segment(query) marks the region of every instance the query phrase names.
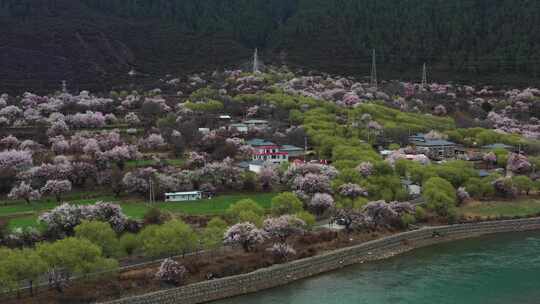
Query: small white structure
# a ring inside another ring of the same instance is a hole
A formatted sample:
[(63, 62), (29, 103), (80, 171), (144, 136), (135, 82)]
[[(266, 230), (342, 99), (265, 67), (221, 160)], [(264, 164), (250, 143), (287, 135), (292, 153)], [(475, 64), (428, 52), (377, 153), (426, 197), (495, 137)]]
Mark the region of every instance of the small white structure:
[(393, 153), (396, 151), (390, 150), (383, 150), (379, 152), (381, 156), (385, 159)]
[(246, 124), (240, 123), (236, 123), (234, 124), (230, 124), (229, 126), (229, 130), (233, 131), (233, 130), (237, 131), (241, 133), (248, 133), (249, 129), (249, 128)]
[(247, 120), (243, 121), (244, 124), (248, 126), (248, 128), (258, 128), (265, 129), (269, 127), (269, 124), (267, 120), (253, 119), (249, 120)]
[(263, 162), (261, 161), (254, 161), (249, 163), (249, 171), (259, 174), (261, 171), (263, 166)]
[(422, 193), (422, 188), (418, 185), (417, 185), (412, 184), (407, 186), (408, 189), (407, 190), (410, 196), (415, 197), (413, 198), (420, 197)]
[(198, 130), (201, 134), (205, 135), (210, 133), (210, 129), (208, 128), (198, 128)]
[(202, 198), (202, 192), (200, 191), (192, 191), (188, 192), (183, 192), (165, 193), (165, 201), (170, 202), (190, 201), (201, 200)]

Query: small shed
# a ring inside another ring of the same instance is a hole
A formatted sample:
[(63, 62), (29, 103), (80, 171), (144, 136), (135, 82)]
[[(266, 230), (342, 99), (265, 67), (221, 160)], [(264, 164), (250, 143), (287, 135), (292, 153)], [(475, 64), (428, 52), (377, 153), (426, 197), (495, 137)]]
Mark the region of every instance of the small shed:
[(173, 202), (190, 201), (201, 200), (202, 198), (202, 192), (200, 191), (190, 191), (188, 192), (183, 192), (165, 193), (165, 201), (169, 202)]

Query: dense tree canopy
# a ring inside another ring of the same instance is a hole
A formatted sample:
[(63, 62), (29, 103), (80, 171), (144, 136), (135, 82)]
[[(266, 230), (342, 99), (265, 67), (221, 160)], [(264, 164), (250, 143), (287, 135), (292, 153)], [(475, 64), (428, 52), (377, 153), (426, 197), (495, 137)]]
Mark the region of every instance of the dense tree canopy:
[[(36, 60), (45, 59), (49, 71), (36, 75), (32, 82), (36, 86), (42, 86), (44, 81), (59, 84), (55, 78), (67, 74), (87, 83), (98, 80), (100, 76), (122, 81), (111, 76), (126, 75), (131, 66), (153, 73), (223, 66), (246, 61), (255, 46), (260, 48), (265, 61), (285, 62), (335, 72), (362, 75), (369, 74), (371, 49), (377, 49), (380, 74), (388, 78), (406, 75), (419, 79), (422, 62), (428, 62), (431, 76), (445, 79), (450, 75), (459, 75), (463, 79), (497, 74), (499, 79), (510, 80), (505, 75), (519, 73), (528, 81), (537, 74), (540, 66), (540, 28), (523, 24), (540, 24), (540, 4), (536, 1), (510, 1), (459, 0), (455, 1), (421, 0), (402, 1), (386, 0), (250, 0), (160, 0), (138, 1), (116, 0), (1, 0), (0, 15), (6, 21), (5, 46), (7, 68), (0, 76), (12, 76), (7, 86), (16, 86), (15, 78), (35, 71), (31, 64)], [(30, 46), (20, 37), (35, 36), (36, 40)], [(88, 71), (94, 63), (107, 72)], [(97, 42), (93, 38), (98, 32), (101, 38)], [(30, 21), (34, 26), (20, 26)], [(29, 59), (39, 49), (39, 56)], [(84, 45), (86, 52), (77, 52)]]

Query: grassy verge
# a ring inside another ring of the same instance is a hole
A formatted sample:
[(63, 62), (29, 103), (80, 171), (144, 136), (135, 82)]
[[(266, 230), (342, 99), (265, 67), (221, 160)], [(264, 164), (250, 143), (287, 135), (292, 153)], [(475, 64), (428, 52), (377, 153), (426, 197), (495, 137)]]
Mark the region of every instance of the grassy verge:
[(523, 198), (525, 199), (518, 199), (511, 201), (476, 202), (470, 204), (459, 208), (459, 213), (466, 216), (479, 216), (483, 217), (506, 216), (525, 216), (540, 213), (540, 199)]

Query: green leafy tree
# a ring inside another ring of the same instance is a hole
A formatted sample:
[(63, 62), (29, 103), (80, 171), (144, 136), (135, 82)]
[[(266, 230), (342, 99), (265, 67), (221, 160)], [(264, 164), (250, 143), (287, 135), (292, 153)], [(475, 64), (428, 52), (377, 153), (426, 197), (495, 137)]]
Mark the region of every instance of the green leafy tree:
[(426, 204), (429, 209), (434, 211), (441, 216), (445, 216), (449, 214), (449, 211), (455, 208), (457, 203), (456, 191), (452, 184), (446, 180), (439, 177), (432, 177), (424, 183), (423, 192), (423, 197), (426, 202)]
[(246, 210), (248, 211), (241, 211), (238, 217), (237, 223), (248, 222), (252, 223), (253, 224), (258, 227), (262, 227), (263, 218), (262, 216), (258, 214), (251, 210)]
[(464, 184), (464, 186), (469, 195), (475, 198), (481, 198), (493, 196), (495, 194), (495, 190), (492, 183), (489, 179), (483, 179), (475, 177), (468, 179)]
[(102, 254), (101, 248), (88, 240), (71, 237), (51, 243), (41, 243), (37, 245), (36, 250), (39, 255), (46, 263), (49, 275), (50, 284), (57, 289), (61, 293), (73, 275), (82, 275), (102, 271), (113, 270), (117, 268), (118, 264), (116, 260), (105, 258)]
[(243, 212), (251, 212), (261, 217), (264, 215), (264, 210), (259, 204), (254, 201), (250, 199), (243, 199), (233, 204), (229, 207), (227, 211), (227, 215), (232, 221), (236, 222), (240, 222), (240, 214)]
[(209, 221), (207, 225), (203, 231), (201, 237), (202, 243), (205, 249), (215, 249), (220, 247), (223, 243), (224, 234), (228, 227), (227, 223), (219, 217), (216, 217)]
[(0, 274), (1, 281), (0, 286), (4, 285), (4, 287), (10, 289), (24, 286), (19, 286), (20, 283), (25, 282), (29, 284), (30, 293), (33, 294), (33, 283), (43, 274), (47, 271), (47, 266), (44, 260), (39, 256), (35, 250), (31, 249), (18, 249), (12, 250), (6, 249), (4, 250), (0, 250)]
[(140, 245), (138, 237), (134, 234), (130, 233), (125, 233), (120, 237), (119, 242), (123, 252), (128, 255), (132, 255), (139, 247), (140, 249)]
[(139, 239), (142, 249), (146, 256), (156, 257), (160, 256), (181, 254), (185, 254), (196, 249), (198, 239), (191, 227), (182, 221), (178, 220), (171, 220), (160, 226), (154, 225), (148, 226), (139, 233)]
[(121, 248), (116, 234), (109, 224), (107, 223), (96, 221), (83, 221), (81, 224), (75, 227), (75, 237), (88, 240), (93, 243), (99, 246), (102, 250), (104, 256), (109, 257), (118, 257), (121, 253)]
[(277, 216), (287, 214), (294, 214), (303, 211), (303, 204), (300, 200), (294, 193), (288, 192), (284, 192), (272, 198), (271, 205), (271, 210), (273, 214)]
[(528, 195), (530, 191), (534, 188), (534, 183), (529, 177), (522, 175), (517, 175), (519, 176), (514, 176), (512, 179), (513, 184), (521, 194), (522, 193), (524, 192)]

